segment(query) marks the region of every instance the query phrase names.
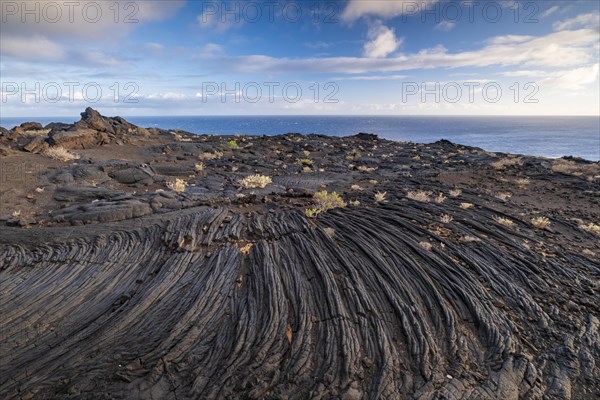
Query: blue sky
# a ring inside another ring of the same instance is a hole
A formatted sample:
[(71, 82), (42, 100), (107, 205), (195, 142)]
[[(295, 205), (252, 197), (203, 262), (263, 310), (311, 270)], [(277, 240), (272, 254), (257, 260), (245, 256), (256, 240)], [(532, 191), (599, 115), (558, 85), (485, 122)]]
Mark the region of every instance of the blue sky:
[(1, 1), (1, 46), (2, 116), (72, 116), (89, 105), (108, 115), (246, 115), (375, 114), (388, 115), (599, 115), (599, 1), (578, 1), (352, 0), (340, 1), (76, 1)]

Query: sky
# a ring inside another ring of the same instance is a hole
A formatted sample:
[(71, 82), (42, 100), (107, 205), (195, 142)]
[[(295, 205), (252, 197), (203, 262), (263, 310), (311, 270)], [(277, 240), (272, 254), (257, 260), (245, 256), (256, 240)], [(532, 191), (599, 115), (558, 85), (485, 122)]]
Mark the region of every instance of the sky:
[(98, 1), (0, 0), (1, 117), (74, 116), (90, 105), (107, 115), (139, 116), (190, 115), (599, 115), (600, 2), (596, 0), (544, 1), (404, 0), (276, 1), (114, 0)]

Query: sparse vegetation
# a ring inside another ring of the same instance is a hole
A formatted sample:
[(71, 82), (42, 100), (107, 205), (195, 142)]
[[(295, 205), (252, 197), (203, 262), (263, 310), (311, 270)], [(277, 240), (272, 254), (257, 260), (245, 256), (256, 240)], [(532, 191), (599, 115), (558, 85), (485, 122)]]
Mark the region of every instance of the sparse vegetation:
[(74, 153), (72, 153), (63, 147), (61, 146), (52, 146), (45, 150), (44, 155), (45, 155), (53, 159), (59, 160), (65, 162), (76, 160), (80, 158), (80, 156)]
[(354, 184), (351, 186), (351, 190), (356, 191), (362, 191), (363, 189), (362, 187), (356, 184)]
[(444, 203), (447, 198), (443, 193), (439, 193), (435, 198), (435, 202), (440, 204)]
[(169, 189), (174, 191), (177, 192), (184, 192), (187, 186), (187, 182), (183, 179), (179, 178), (175, 178), (177, 179), (167, 181), (166, 185)]
[(374, 167), (361, 166), (363, 165), (361, 165), (356, 168), (359, 172), (366, 173), (372, 173), (376, 171), (378, 169)]
[(491, 163), (492, 167), (496, 169), (504, 169), (507, 167), (517, 165), (521, 165), (523, 164), (523, 160), (520, 156), (515, 158), (505, 158), (495, 162)]
[(431, 192), (423, 191), (409, 191), (407, 194), (407, 198), (417, 201), (422, 202), (429, 202), (430, 200)]
[(253, 246), (253, 244), (251, 243), (247, 243), (247, 244), (241, 247), (240, 250), (241, 253), (246, 256), (249, 255), (250, 251)]
[(454, 189), (449, 191), (449, 195), (452, 197), (457, 197), (461, 195), (462, 194), (462, 190), (458, 189)]
[(199, 160), (208, 161), (222, 158), (224, 154), (219, 151), (215, 151), (217, 152), (203, 152), (198, 155)]
[(544, 229), (551, 224), (550, 220), (548, 218), (544, 217), (536, 217), (531, 219), (531, 222), (534, 227), (538, 229)]
[(512, 194), (510, 193), (504, 192), (500, 192), (495, 195), (495, 197), (503, 201), (506, 201), (512, 197)]
[(441, 222), (447, 224), (453, 221), (453, 217), (449, 215), (445, 214), (443, 214), (440, 218)]
[(505, 226), (510, 227), (511, 227), (514, 225), (514, 221), (504, 217), (494, 217), (494, 220), (498, 223)]
[(201, 172), (204, 171), (205, 167), (205, 164), (202, 162), (200, 162), (195, 164), (195, 169), (197, 172)]
[(226, 143), (226, 147), (232, 149), (238, 149), (240, 148), (239, 144), (238, 144), (236, 139), (232, 139)]
[(359, 200), (353, 200), (348, 203), (355, 207), (359, 207), (361, 203), (360, 202)]
[(531, 183), (530, 179), (526, 178), (520, 178), (516, 180), (517, 186), (522, 189), (523, 189)]
[(600, 174), (600, 169), (597, 164), (587, 163), (578, 163), (568, 160), (560, 159), (553, 162), (551, 167), (552, 171), (570, 175), (579, 176), (592, 176)]
[(386, 198), (387, 192), (380, 192), (378, 191), (374, 196), (375, 201), (379, 203), (380, 202), (384, 202)]
[(246, 177), (240, 181), (241, 186), (245, 189), (265, 188), (268, 184), (272, 183), (272, 179), (270, 177), (258, 174), (252, 175)]
[(460, 204), (461, 208), (465, 209), (469, 209), (473, 207), (474, 205), (472, 203), (464, 202)]
[(305, 210), (305, 214), (310, 218), (315, 217), (319, 214), (326, 211), (336, 208), (345, 208), (346, 204), (341, 197), (335, 192), (329, 193), (325, 191), (316, 192), (313, 197), (316, 204), (315, 208)]
[(423, 241), (419, 243), (419, 245), (420, 247), (427, 251), (431, 251), (433, 247), (433, 245), (432, 244), (428, 242)]
[(297, 164), (309, 165), (313, 165), (314, 161), (312, 159), (304, 158), (297, 158), (296, 161)]
[(588, 232), (593, 233), (597, 235), (600, 235), (600, 225), (592, 223), (588, 223), (590, 224), (583, 224), (579, 225), (579, 228)]

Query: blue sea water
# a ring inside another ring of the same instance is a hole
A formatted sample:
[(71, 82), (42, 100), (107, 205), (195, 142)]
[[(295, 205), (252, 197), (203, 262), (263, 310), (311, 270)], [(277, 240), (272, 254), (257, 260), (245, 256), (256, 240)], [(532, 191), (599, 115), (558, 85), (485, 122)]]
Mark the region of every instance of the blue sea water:
[[(360, 132), (374, 133), (386, 139), (424, 143), (429, 143), (444, 139), (460, 144), (479, 147), (489, 151), (505, 152), (549, 157), (576, 156), (595, 161), (600, 161), (600, 117), (566, 117), (554, 116), (550, 117), (514, 116), (506, 117), (487, 116), (483, 117), (445, 116), (167, 116), (147, 117), (123, 116), (129, 121), (142, 127), (157, 127), (165, 129), (178, 129), (201, 134), (233, 134), (270, 135), (294, 132), (305, 134), (313, 133), (337, 136), (353, 135)], [(1, 118), (0, 125), (9, 128), (27, 120), (27, 118)], [(37, 118), (44, 124), (55, 121), (70, 123), (79, 118), (62, 118)]]

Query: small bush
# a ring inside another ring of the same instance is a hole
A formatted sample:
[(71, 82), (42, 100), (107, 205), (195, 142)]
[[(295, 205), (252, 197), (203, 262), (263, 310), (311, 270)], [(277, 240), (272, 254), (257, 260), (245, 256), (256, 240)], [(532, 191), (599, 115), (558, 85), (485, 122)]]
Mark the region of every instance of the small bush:
[(578, 163), (568, 160), (560, 159), (555, 161), (551, 167), (552, 171), (576, 176), (592, 176), (598, 174), (600, 171), (600, 169), (597, 164), (590, 164)]
[(433, 245), (432, 244), (428, 242), (423, 241), (419, 243), (419, 245), (420, 247), (427, 251), (431, 251), (433, 247)]
[(226, 147), (232, 149), (238, 149), (241, 147), (238, 144), (236, 139), (232, 139), (226, 143)]
[(76, 154), (70, 152), (62, 146), (52, 146), (45, 150), (44, 155), (45, 155), (53, 159), (56, 159), (65, 162), (76, 160), (80, 158), (80, 156)]
[(498, 161), (494, 162), (491, 164), (493, 168), (498, 169), (504, 169), (509, 166), (519, 165), (523, 165), (523, 160), (520, 156), (515, 158), (505, 158)]
[(600, 235), (600, 225), (594, 224), (595, 223), (591, 223), (587, 224), (583, 224), (578, 227), (581, 229), (597, 235)]
[(377, 192), (374, 196), (375, 201), (379, 203), (385, 201), (387, 193), (388, 192)]
[(522, 189), (529, 185), (531, 183), (530, 179), (526, 178), (520, 178), (516, 180), (517, 186)]
[(421, 191), (411, 191), (407, 193), (407, 198), (417, 201), (422, 202), (429, 202), (430, 198), (431, 192)]
[(322, 212), (328, 211), (328, 210), (336, 208), (345, 208), (346, 204), (340, 196), (335, 192), (329, 193), (326, 191), (321, 191), (314, 194), (313, 198), (317, 206), (317, 207), (305, 210), (305, 214), (309, 217), (315, 217)]
[(174, 191), (177, 192), (184, 192), (187, 186), (187, 182), (185, 180), (178, 178), (176, 178), (176, 179), (168, 181), (166, 184), (169, 189)]
[(358, 166), (357, 169), (359, 172), (366, 173), (372, 173), (376, 171), (377, 169), (378, 168), (364, 166), (360, 165), (362, 166)]
[(208, 161), (221, 158), (222, 156), (223, 158), (223, 153), (219, 151), (217, 151), (213, 153), (209, 152), (203, 152), (198, 155), (199, 160)]
[(494, 196), (502, 201), (506, 201), (512, 197), (512, 194), (510, 193), (502, 192), (497, 194)]
[(544, 217), (536, 217), (531, 219), (531, 222), (534, 227), (538, 229), (544, 229), (551, 224), (550, 220), (548, 218)]
[(252, 175), (245, 178), (240, 181), (241, 186), (245, 189), (265, 188), (268, 184), (272, 183), (272, 179), (267, 176), (256, 174), (257, 175)]
[(443, 214), (440, 218), (441, 222), (445, 223), (445, 224), (449, 223), (453, 221), (453, 217), (449, 215), (445, 214)]
[(511, 227), (514, 225), (514, 221), (511, 220), (507, 218), (501, 217), (495, 217), (494, 220), (498, 223), (505, 226), (510, 227)]

